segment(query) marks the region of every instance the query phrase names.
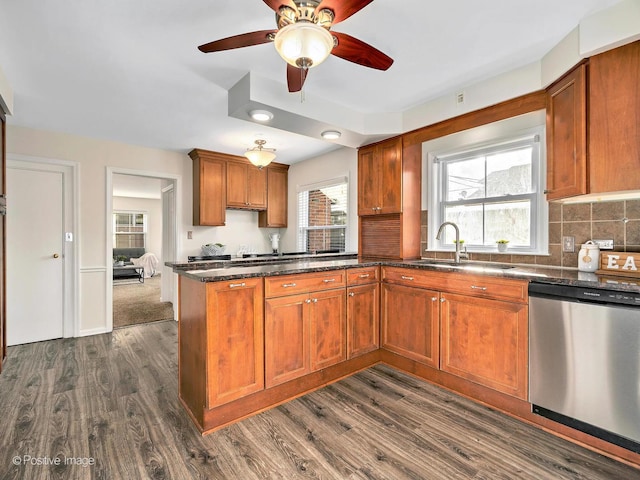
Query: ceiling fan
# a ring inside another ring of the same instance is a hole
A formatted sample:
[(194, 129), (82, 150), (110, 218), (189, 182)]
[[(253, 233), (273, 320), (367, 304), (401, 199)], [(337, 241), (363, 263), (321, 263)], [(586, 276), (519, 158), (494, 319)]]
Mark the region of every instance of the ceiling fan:
[(331, 54), (360, 65), (380, 70), (386, 70), (393, 64), (393, 59), (370, 45), (347, 34), (331, 31), (332, 27), (361, 10), (374, 0), (263, 0), (276, 14), (277, 29), (257, 31), (238, 35), (214, 41), (197, 47), (201, 52), (208, 53), (274, 42), (276, 50), (287, 63), (287, 82), (290, 93), (302, 90), (309, 68), (316, 66), (324, 61)]

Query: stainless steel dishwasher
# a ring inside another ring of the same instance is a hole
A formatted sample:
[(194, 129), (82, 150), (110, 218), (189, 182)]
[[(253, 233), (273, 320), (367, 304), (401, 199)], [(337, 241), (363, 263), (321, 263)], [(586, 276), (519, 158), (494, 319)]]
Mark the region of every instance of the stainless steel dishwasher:
[(544, 416), (640, 454), (640, 292), (617, 291), (532, 282), (529, 288), (530, 339), (529, 344), (529, 399), (534, 413)]

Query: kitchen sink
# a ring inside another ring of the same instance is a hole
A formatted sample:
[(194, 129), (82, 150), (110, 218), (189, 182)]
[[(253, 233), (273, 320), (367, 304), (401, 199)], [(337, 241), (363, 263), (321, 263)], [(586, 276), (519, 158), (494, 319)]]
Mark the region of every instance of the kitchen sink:
[(489, 262), (484, 262), (466, 261), (457, 263), (453, 261), (424, 259), (425, 260), (419, 260), (415, 262), (417, 264), (431, 267), (452, 269), (470, 271), (480, 271), (484, 272), (491, 271), (498, 271), (512, 269), (516, 267), (514, 265)]

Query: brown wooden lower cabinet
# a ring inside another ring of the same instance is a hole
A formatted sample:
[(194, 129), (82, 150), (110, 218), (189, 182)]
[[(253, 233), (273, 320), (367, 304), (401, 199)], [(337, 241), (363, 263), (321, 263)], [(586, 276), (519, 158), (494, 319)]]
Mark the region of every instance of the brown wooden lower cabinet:
[(439, 363), (439, 292), (402, 285), (383, 283), (381, 288), (382, 292), (381, 299), (381, 347), (438, 369)]
[(446, 293), (442, 293), (441, 314), (441, 352), (440, 369), (504, 393), (526, 400), (528, 388), (528, 308), (526, 304), (501, 301)]
[(270, 298), (265, 301), (265, 382), (267, 387), (272, 387), (346, 360), (346, 309), (345, 288), (336, 289)]
[(263, 297), (263, 285), (261, 279), (248, 279), (241, 282), (224, 282), (207, 284), (207, 337), (208, 351), (207, 366), (208, 404), (209, 408), (264, 389)]
[(377, 267), (339, 270), (221, 282), (204, 283), (179, 276), (180, 320), (178, 344), (180, 399), (201, 431), (208, 433), (381, 362), (437, 384), (497, 409), (606, 453), (640, 465), (637, 454), (532, 414), (527, 398), (528, 376), (528, 303), (526, 281), (466, 274), (436, 272), (396, 267)]
[(263, 282), (261, 278), (245, 279), (241, 281), (204, 283), (180, 277), (179, 309), (180, 313), (179, 344), (179, 377), (180, 397), (196, 418), (202, 416), (203, 409), (209, 409), (264, 389), (264, 348), (263, 319), (264, 305)]
[(302, 376), (310, 372), (308, 304), (309, 294), (301, 294), (268, 299), (265, 302), (265, 383), (268, 388)]
[(379, 337), (380, 286), (378, 282), (363, 285), (351, 286), (347, 288), (347, 354), (348, 358), (353, 358), (371, 351), (378, 349), (380, 344)]

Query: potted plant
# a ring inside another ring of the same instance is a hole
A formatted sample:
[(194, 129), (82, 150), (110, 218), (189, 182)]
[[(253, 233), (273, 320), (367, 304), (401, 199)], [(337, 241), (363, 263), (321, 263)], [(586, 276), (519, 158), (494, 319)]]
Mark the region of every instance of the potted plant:
[(118, 255), (115, 260), (114, 265), (117, 266), (124, 266), (124, 264), (127, 259), (127, 257), (123, 255)]
[(507, 245), (508, 247), (509, 240), (504, 239), (500, 239), (496, 241), (497, 247), (499, 252), (505, 252), (507, 249)]

